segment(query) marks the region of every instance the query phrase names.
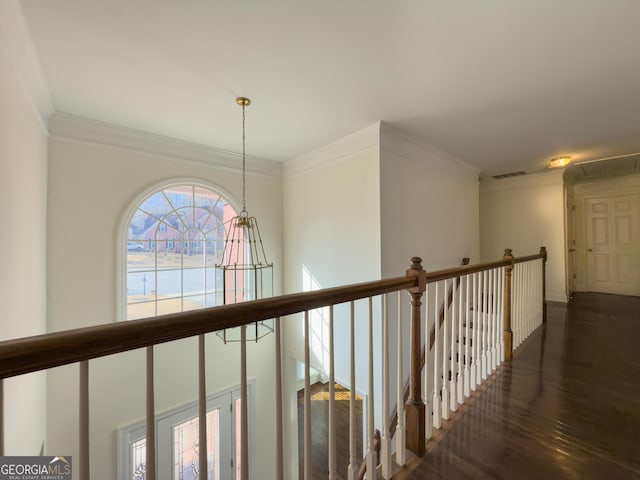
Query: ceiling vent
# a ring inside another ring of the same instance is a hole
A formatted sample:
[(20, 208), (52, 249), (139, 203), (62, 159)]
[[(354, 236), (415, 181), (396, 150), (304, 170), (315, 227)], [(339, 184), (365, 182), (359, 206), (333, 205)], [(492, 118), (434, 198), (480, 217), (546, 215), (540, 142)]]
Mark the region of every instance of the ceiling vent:
[(526, 171), (516, 171), (518, 172), (513, 172), (502, 174), (494, 175), (493, 178), (497, 179), (501, 179), (506, 178), (519, 176), (526, 175)]

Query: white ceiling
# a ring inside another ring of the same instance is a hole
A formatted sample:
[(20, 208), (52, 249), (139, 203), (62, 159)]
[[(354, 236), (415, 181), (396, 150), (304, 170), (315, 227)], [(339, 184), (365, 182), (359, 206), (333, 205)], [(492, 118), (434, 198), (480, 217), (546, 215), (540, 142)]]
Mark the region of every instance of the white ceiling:
[(640, 2), (636, 0), (397, 0), (252, 1), (244, 0), (21, 0), (21, 4), (56, 110), (227, 150), (240, 150), (241, 114), (234, 97), (244, 94), (254, 102), (247, 112), (247, 151), (253, 155), (281, 161), (315, 149), (380, 120), (483, 169), (483, 176), (517, 170), (540, 171), (549, 158), (564, 153), (583, 160), (640, 152)]

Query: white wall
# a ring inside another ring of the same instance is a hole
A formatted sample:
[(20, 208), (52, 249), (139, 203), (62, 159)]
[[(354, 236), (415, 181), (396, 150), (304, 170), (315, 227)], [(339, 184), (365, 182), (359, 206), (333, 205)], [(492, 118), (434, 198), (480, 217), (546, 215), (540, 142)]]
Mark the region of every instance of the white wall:
[[(379, 174), (377, 149), (373, 148), (316, 168), (305, 173), (284, 177), (285, 292), (291, 293), (310, 289), (308, 283), (313, 283), (313, 289), (330, 287), (372, 280), (380, 278), (380, 253)], [(287, 337), (302, 338), (301, 323), (288, 322)], [(299, 342), (290, 342), (287, 347), (299, 359), (304, 357), (302, 346)], [(313, 362), (315, 367), (324, 372), (322, 357), (316, 356)], [(348, 380), (348, 370), (342, 369), (337, 375)]]
[[(117, 246), (125, 213), (139, 193), (160, 182), (178, 178), (191, 178), (222, 187), (238, 200), (242, 194), (239, 172), (171, 157), (94, 143), (51, 137), (49, 144), (49, 265), (48, 274), (49, 296), (48, 310), (50, 331), (56, 331), (117, 321), (117, 306), (120, 301), (118, 285), (119, 258)], [(144, 351), (135, 351), (90, 362), (91, 448), (93, 479), (116, 479), (116, 428), (144, 418)], [(255, 448), (255, 462), (267, 479), (275, 476), (273, 442), (263, 440), (274, 437), (274, 338), (270, 336), (260, 342), (248, 346), (248, 375), (255, 379), (258, 411), (256, 429), (261, 440), (259, 448)], [(197, 394), (196, 366), (196, 339), (188, 339), (156, 347), (156, 407), (159, 412), (194, 400)], [(49, 414), (48, 452), (78, 455), (77, 434), (77, 365), (53, 369), (48, 376)], [(275, 293), (282, 292), (282, 181), (278, 176), (249, 175), (247, 182), (247, 209), (258, 218), (268, 255), (275, 264)], [(239, 383), (239, 349), (233, 345), (224, 345), (213, 334), (207, 338), (208, 394)]]
[(515, 256), (531, 255), (538, 252), (541, 246), (545, 246), (548, 252), (547, 271), (547, 300), (566, 302), (564, 218), (564, 197), (562, 169), (551, 172), (482, 182), (480, 188), (480, 232), (481, 256), (483, 261), (489, 261), (501, 258), (505, 248), (511, 248)]
[[(284, 191), (285, 291), (289, 293), (380, 279), (380, 229), (378, 123), (318, 150), (285, 163)], [(349, 386), (349, 368), (348, 357), (350, 337), (348, 304), (335, 308), (335, 349), (342, 357), (336, 364), (336, 380), (345, 385)], [(328, 376), (328, 312), (322, 311), (311, 315), (311, 365)], [(368, 317), (365, 304), (358, 302), (356, 309), (356, 338), (362, 339), (356, 349), (358, 392), (366, 392), (367, 351), (365, 343)], [(302, 316), (287, 318), (285, 325), (285, 345), (290, 357), (304, 360), (304, 333)], [(297, 413), (294, 395), (284, 416), (289, 419), (287, 443), (289, 478), (297, 478)], [(287, 359), (288, 370), (287, 388), (295, 389), (295, 362)]]
[[(0, 319), (0, 340), (4, 340), (44, 333), (46, 329), (46, 259), (47, 134), (3, 47), (0, 42), (0, 217), (5, 228), (4, 234), (0, 236)], [(7, 455), (34, 455), (39, 453), (46, 436), (46, 374), (39, 373), (10, 379), (5, 382), (5, 438)]]
[(456, 158), (402, 135), (383, 123), (381, 134), (381, 230), (382, 234), (381, 247), (382, 276), (387, 277), (401, 275), (410, 263), (410, 256), (422, 257), (424, 268), (430, 271), (459, 265), (463, 257), (470, 257), (473, 264), (479, 261), (479, 244), (478, 169), (467, 164)]

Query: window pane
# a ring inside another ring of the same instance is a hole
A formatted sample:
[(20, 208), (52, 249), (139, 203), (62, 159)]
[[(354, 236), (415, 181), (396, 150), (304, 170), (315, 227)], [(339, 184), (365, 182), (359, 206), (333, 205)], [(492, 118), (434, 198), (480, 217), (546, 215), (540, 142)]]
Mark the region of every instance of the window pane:
[(158, 218), (161, 218), (173, 209), (165, 197), (162, 192), (156, 192), (145, 200), (140, 207), (140, 209)]
[(207, 189), (200, 187), (195, 187), (195, 193), (194, 202), (196, 206), (206, 208), (212, 211), (218, 203), (222, 201), (219, 195)]
[(146, 440), (147, 439), (143, 438), (138, 441), (134, 442), (131, 446), (132, 472), (132, 480), (144, 480), (146, 471)]
[(155, 315), (156, 302), (154, 301), (128, 305), (127, 314), (127, 319), (132, 320), (151, 317)]
[(182, 298), (175, 298), (171, 299), (159, 300), (156, 302), (157, 308), (157, 315), (163, 315), (172, 313), (176, 313), (182, 311)]
[(205, 268), (196, 268), (194, 269), (184, 270), (183, 273), (184, 291), (184, 295), (191, 295), (200, 294), (204, 293), (205, 289)]
[(155, 272), (151, 271), (135, 271), (138, 270), (134, 268), (129, 270), (127, 277), (127, 291), (129, 299), (129, 303), (137, 303), (146, 300), (152, 300), (156, 289), (155, 284)]
[[(199, 420), (197, 417), (173, 427), (174, 449), (174, 480), (193, 480), (201, 478), (199, 475)], [(215, 480), (219, 478), (219, 455), (220, 451), (219, 438), (219, 409), (215, 409), (207, 413), (207, 459), (208, 473), (207, 478), (211, 480)]]
[(185, 296), (183, 300), (183, 311), (187, 311), (199, 309), (206, 307), (206, 300), (205, 295), (197, 295), (195, 296)]
[(182, 292), (182, 271), (177, 269), (173, 270), (166, 269), (158, 272), (158, 281), (157, 295), (161, 298), (181, 296)]
[(242, 458), (241, 453), (241, 399), (237, 398), (235, 401), (235, 429), (236, 443), (235, 447), (236, 453), (236, 479), (241, 479), (241, 462)]

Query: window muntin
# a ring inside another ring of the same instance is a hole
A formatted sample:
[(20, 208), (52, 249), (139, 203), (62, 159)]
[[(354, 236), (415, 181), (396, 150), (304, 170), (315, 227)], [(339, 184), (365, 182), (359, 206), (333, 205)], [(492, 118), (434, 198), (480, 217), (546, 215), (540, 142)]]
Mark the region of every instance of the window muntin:
[(221, 280), (215, 270), (223, 250), (226, 223), (237, 214), (232, 206), (218, 193), (208, 188), (192, 184), (178, 184), (164, 187), (148, 195), (135, 210), (127, 227), (126, 319), (136, 319), (212, 306), (222, 303)]

